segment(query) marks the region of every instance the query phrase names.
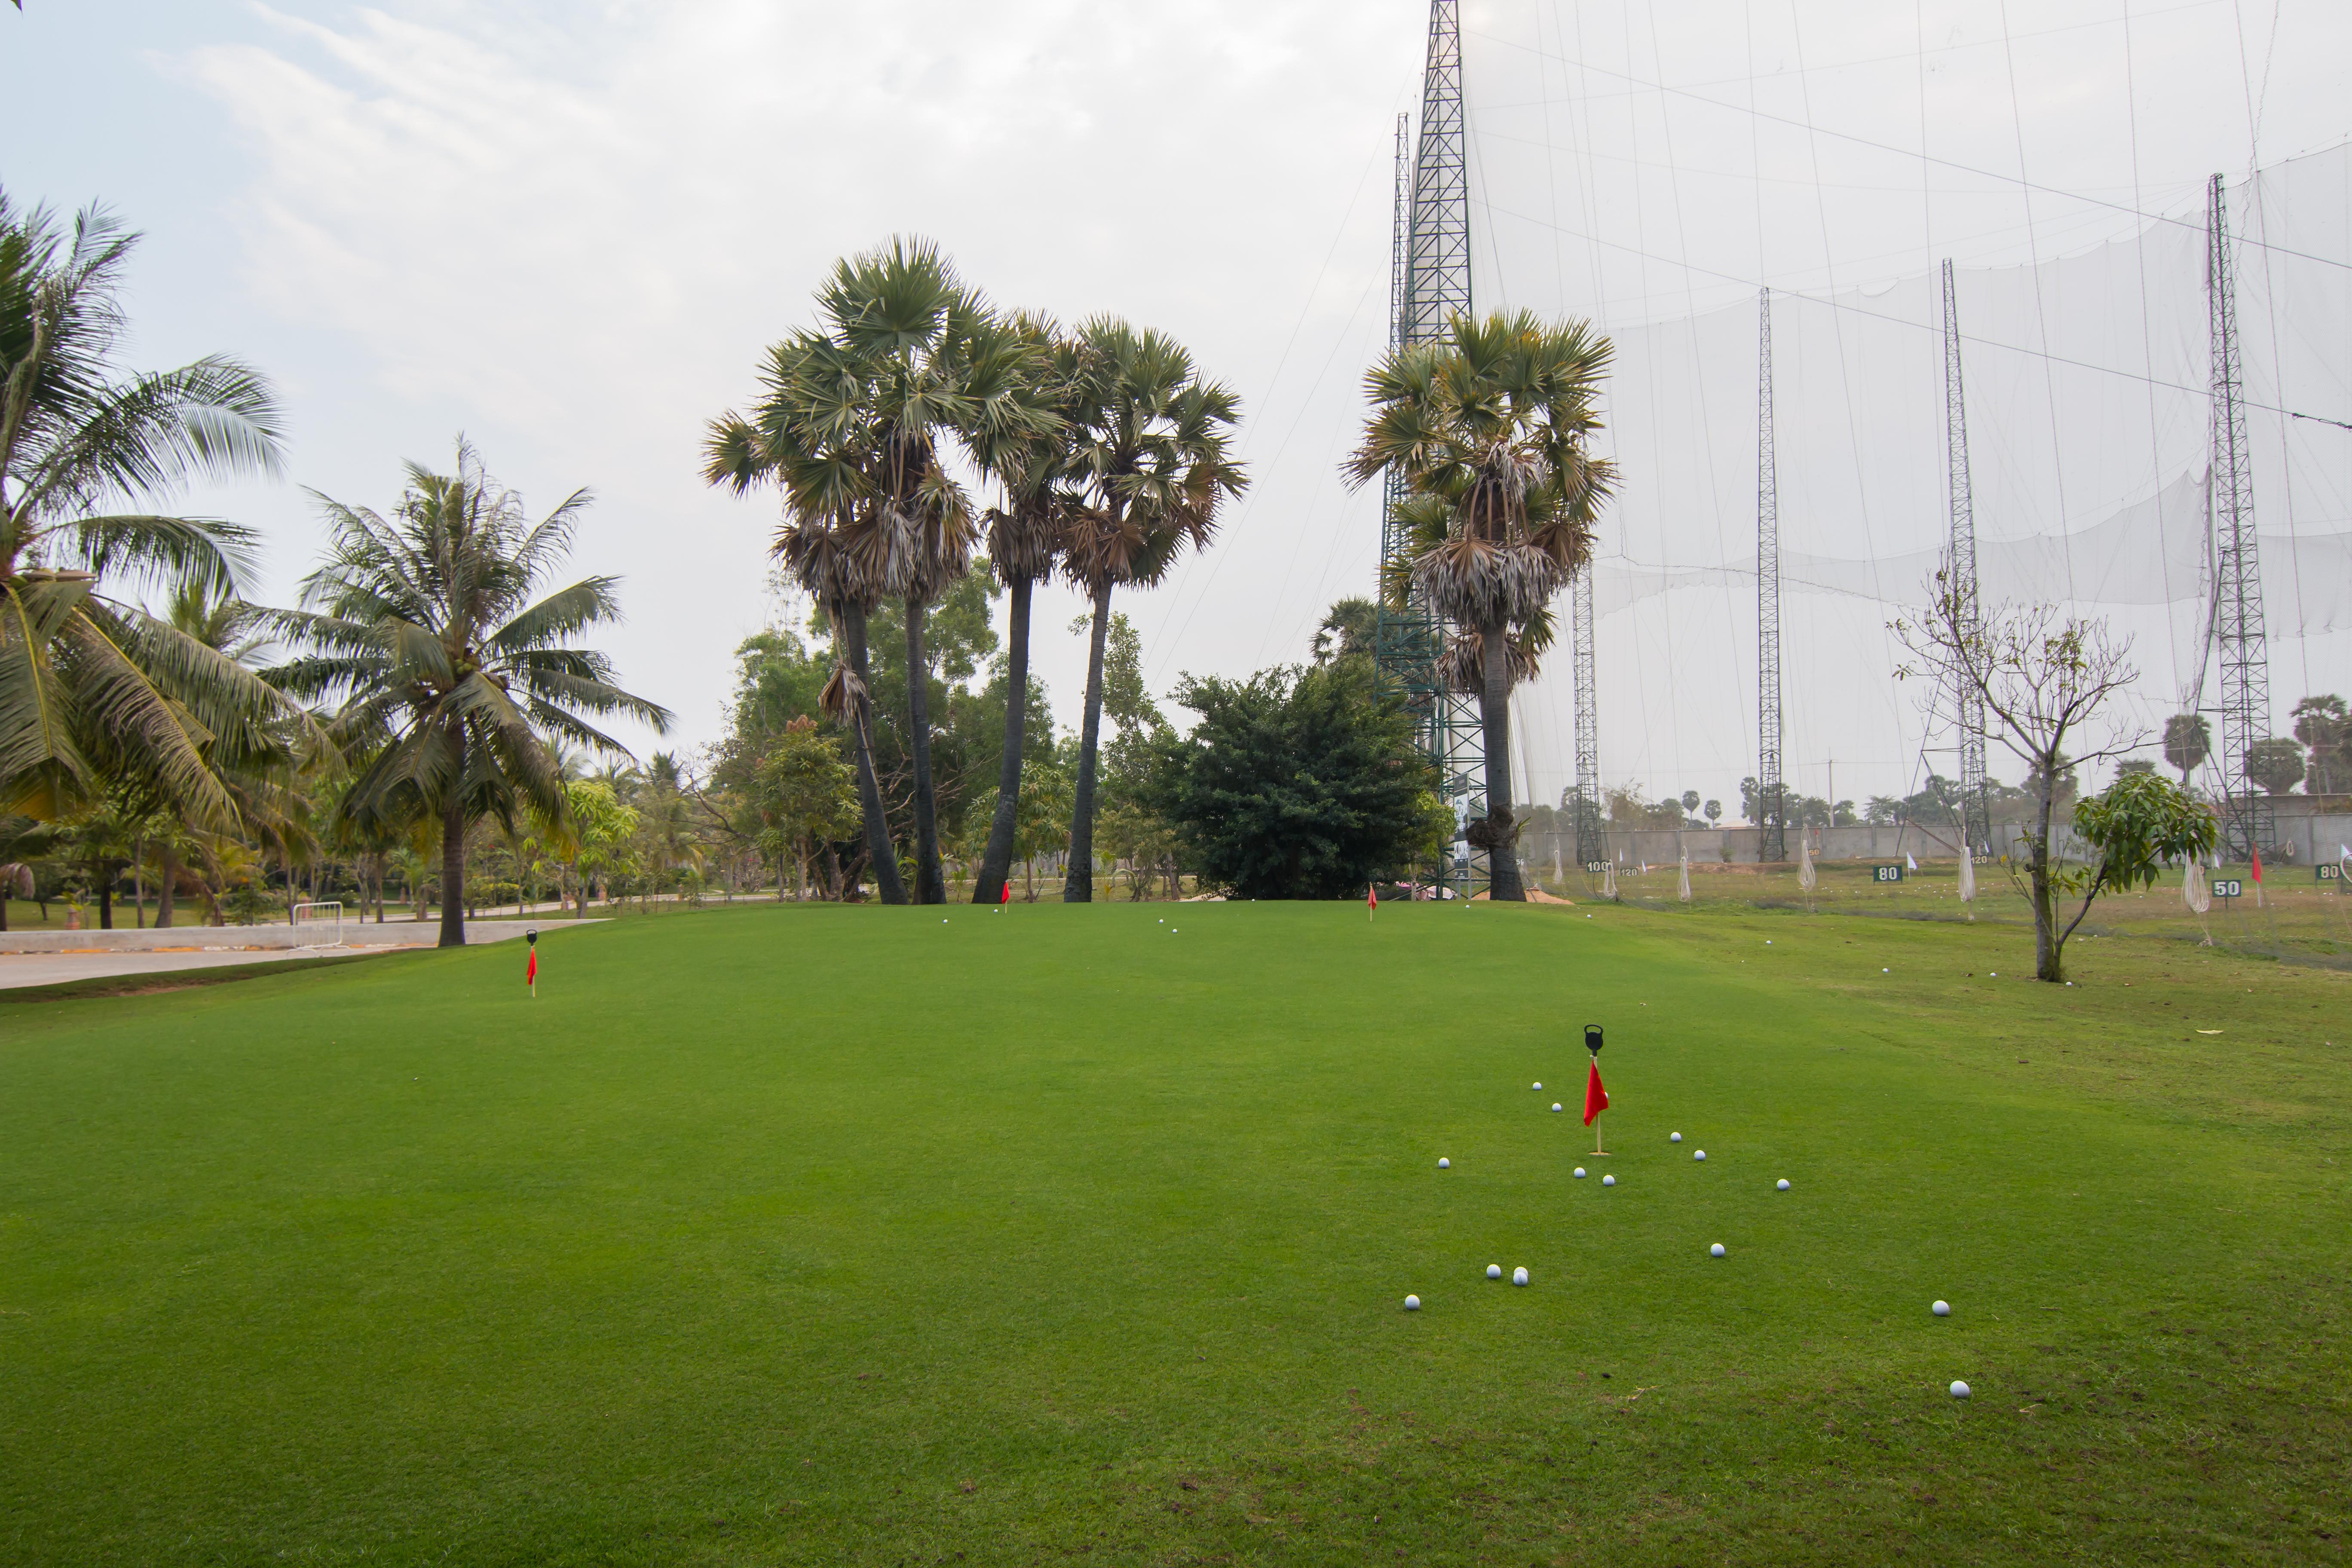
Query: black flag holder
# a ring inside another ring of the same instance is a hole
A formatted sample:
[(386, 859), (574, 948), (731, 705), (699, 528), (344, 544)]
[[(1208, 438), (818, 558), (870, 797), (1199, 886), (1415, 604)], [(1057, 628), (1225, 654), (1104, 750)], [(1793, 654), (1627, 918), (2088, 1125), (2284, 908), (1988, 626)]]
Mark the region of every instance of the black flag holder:
[[(1598, 1055), (1604, 1043), (1602, 1027), (1595, 1023), (1584, 1026), (1584, 1045), (1590, 1054), (1593, 1072), (1597, 1072)], [(1601, 1113), (1596, 1113), (1593, 1118), (1596, 1145), (1591, 1153), (1596, 1157), (1607, 1155), (1609, 1152), (1603, 1147), (1601, 1131)]]

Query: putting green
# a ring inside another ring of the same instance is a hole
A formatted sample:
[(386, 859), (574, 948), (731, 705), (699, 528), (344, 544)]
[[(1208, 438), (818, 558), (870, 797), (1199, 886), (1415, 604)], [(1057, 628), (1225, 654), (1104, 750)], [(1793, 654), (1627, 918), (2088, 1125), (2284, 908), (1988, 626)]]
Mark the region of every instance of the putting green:
[[(533, 1002), (513, 947), (409, 956), (208, 990), (0, 1008), (0, 1561), (31, 1563), (710, 1563), (1094, 1561), (1355, 1563), (2338, 1562), (2346, 1553), (2352, 1079), (2344, 978), (2138, 939), (2084, 944), (2074, 990), (2033, 984), (2017, 931), (1791, 914), (1428, 906), (1117, 904), (988, 910), (745, 907), (552, 936)], [(1585, 1021), (1606, 1026), (1607, 1159), (1580, 1123)]]

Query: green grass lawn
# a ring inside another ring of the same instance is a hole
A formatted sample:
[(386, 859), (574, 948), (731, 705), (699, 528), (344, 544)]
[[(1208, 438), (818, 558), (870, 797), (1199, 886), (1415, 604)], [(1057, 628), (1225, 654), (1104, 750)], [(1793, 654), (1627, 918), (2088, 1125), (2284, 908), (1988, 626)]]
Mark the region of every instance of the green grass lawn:
[[(534, 1003), (515, 947), (421, 953), (204, 990), (0, 1008), (0, 1561), (15, 1563), (2339, 1563), (2351, 1528), (2351, 1030), (2343, 976), (2147, 939), (2084, 943), (2073, 990), (2030, 984), (2030, 940), (2017, 930), (1735, 910), (1385, 906), (1113, 904), (986, 911), (752, 906), (552, 934)], [(1579, 1123), (1586, 1020), (1607, 1026), (1608, 1160)], [(1487, 1263), (1532, 1269), (1529, 1289), (1484, 1280)]]

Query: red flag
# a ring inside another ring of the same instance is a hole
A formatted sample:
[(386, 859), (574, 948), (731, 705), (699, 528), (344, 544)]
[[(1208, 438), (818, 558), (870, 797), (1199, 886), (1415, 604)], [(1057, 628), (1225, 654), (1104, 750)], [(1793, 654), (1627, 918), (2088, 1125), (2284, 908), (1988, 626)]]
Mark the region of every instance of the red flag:
[(2252, 880), (2259, 885), (2263, 880), (2263, 873), (2258, 847), (2251, 850), (2252, 856), (2251, 872)]
[(1368, 884), (1368, 909), (1376, 910), (1378, 906), (1377, 889), (1375, 885)]
[(1608, 1107), (1608, 1100), (1595, 1058), (1591, 1067), (1584, 1111), (1584, 1123), (1589, 1126), (1598, 1115)]
[(527, 964), (526, 979), (527, 984), (535, 984), (537, 963), (535, 946), (530, 950)]
[(1009, 878), (1003, 885), (1000, 904), (1009, 904), (1010, 899)]

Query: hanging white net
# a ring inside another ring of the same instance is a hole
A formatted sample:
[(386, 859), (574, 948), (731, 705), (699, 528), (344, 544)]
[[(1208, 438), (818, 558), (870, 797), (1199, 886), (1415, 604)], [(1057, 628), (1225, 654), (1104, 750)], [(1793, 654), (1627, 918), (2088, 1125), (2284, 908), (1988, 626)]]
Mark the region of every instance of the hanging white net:
[[(1660, 206), (1671, 144), (1611, 167), (1587, 106), (1570, 95), (1556, 10), (1472, 5), (1465, 13), (1475, 302), (1594, 318), (1617, 344), (1606, 441), (1622, 471), (1622, 494), (1603, 522), (1595, 576), (1600, 748), (1604, 780), (1727, 791), (1756, 770), (1757, 724), (1758, 258), (1771, 248), (1763, 216), (1743, 261), (1729, 221), (1685, 191)], [(2140, 679), (2126, 721), (2155, 732), (2169, 712), (2218, 701), (2210, 626), (2208, 330), (2203, 192), (2181, 184), (2141, 195), (2138, 214), (2100, 213), (2110, 237), (2085, 243), (2081, 226), (2049, 225), (2033, 236), (2034, 259), (1958, 267), (1957, 285), (1981, 592), (1987, 602), (2057, 602), (2103, 616), (2134, 637)], [(1928, 237), (1902, 256), (1818, 267), (1818, 284), (1772, 296), (1786, 725), (1792, 784), (1817, 795), (1834, 758), (1839, 795), (1906, 794), (1925, 770), (1957, 774), (1950, 734), (1924, 733), (1916, 694), (1892, 679), (1904, 653), (1886, 623), (1922, 595), (1948, 540), (1941, 289)], [(2338, 146), (2227, 184), (2277, 734), (2306, 691), (2342, 689), (2352, 652), (2352, 432), (2324, 421), (2352, 416), (2352, 148)], [(1574, 778), (1572, 672), (1564, 639), (1517, 702), (1532, 799), (1555, 801)], [(2027, 247), (2013, 235), (1974, 242), (1978, 255)], [(1995, 773), (2018, 772), (1996, 748)]]

